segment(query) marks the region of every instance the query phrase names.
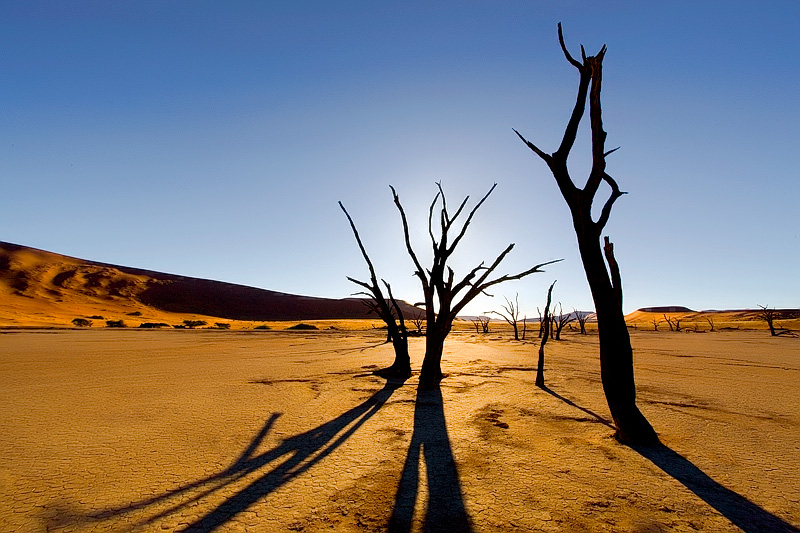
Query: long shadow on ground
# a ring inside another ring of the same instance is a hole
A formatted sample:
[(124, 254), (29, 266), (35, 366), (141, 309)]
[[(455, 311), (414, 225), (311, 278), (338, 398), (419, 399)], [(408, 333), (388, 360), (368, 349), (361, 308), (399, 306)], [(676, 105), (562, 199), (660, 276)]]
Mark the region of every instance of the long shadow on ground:
[(290, 437), (277, 446), (260, 454), (254, 455), (280, 414), (273, 413), (258, 433), (234, 462), (227, 468), (217, 473), (156, 496), (138, 501), (122, 508), (104, 510), (82, 518), (92, 521), (101, 521), (142, 509), (176, 500), (175, 504), (138, 523), (144, 525), (173, 514), (254, 473), (260, 474), (256, 479), (193, 522), (183, 531), (200, 532), (210, 532), (222, 527), (236, 515), (242, 512), (283, 485), (298, 477), (327, 456), (343, 443), (384, 405), (396, 389), (403, 385), (403, 380), (388, 380), (384, 387), (360, 404), (350, 409), (334, 419), (306, 432)]
[[(798, 528), (788, 523), (739, 494), (717, 482), (686, 458), (665, 445), (661, 444), (654, 446), (631, 446), (633, 450), (649, 460), (667, 474), (684, 485), (688, 489), (746, 533), (771, 532), (800, 532)], [(602, 423), (613, 428), (610, 422), (594, 412), (579, 405), (544, 386), (543, 390), (564, 402), (592, 416)]]
[(413, 434), (405, 462), (388, 528), (390, 533), (402, 533), (411, 531), (415, 504), (419, 490), (420, 474), (419, 470), (420, 456), (424, 459), (427, 481), (428, 497), (423, 525), (425, 532), (472, 532), (472, 526), (464, 504), (457, 467), (452, 452), (446, 426), (441, 392), (438, 387), (433, 390), (418, 389), (415, 406)]

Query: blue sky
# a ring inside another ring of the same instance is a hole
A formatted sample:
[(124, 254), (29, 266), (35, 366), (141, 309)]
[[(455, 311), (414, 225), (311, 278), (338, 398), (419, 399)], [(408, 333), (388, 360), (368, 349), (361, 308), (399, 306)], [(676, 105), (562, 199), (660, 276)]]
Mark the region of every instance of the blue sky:
[[(309, 295), (344, 298), (357, 289), (344, 276), (366, 277), (366, 269), (337, 201), (342, 200), (355, 220), (380, 275), (390, 281), (397, 295), (413, 302), (421, 299), (388, 185), (396, 186), (414, 227), (413, 240), (422, 257), (427, 253), (426, 212), (440, 179), (453, 205), (468, 194), (476, 201), (497, 181), (498, 187), (476, 217), (454, 263), (457, 273), (492, 259), (512, 241), (517, 245), (498, 273), (514, 273), (550, 259), (565, 259), (542, 274), (495, 288), (495, 299), (481, 298), (465, 310), (472, 315), (500, 307), (503, 297), (519, 292), (523, 310), (532, 316), (553, 279), (558, 279), (553, 298), (566, 308), (592, 309), (567, 209), (546, 166), (514, 136), (513, 127), (548, 152), (556, 149), (575, 98), (577, 75), (558, 49), (556, 23), (562, 21), (567, 44), (576, 56), (582, 43), (591, 55), (606, 43), (603, 100), (608, 147), (622, 146), (609, 160), (608, 171), (629, 194), (617, 201), (607, 228), (622, 269), (626, 311), (652, 305), (683, 305), (693, 308), (800, 307), (798, 218), (800, 123), (800, 4), (796, 2), (556, 2), (515, 0), (474, 2), (215, 2), (195, 1), (3, 2), (0, 7), (0, 180), (5, 201), (0, 214), (0, 239), (83, 258)], [(590, 147), (582, 134), (570, 160), (575, 181), (584, 182)]]

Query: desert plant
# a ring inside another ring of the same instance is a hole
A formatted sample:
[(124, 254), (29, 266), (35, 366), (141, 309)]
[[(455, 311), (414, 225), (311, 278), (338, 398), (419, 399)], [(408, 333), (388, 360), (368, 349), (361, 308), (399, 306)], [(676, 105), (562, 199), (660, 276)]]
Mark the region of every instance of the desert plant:
[(106, 327), (113, 328), (122, 328), (126, 327), (125, 321), (121, 320), (107, 320), (106, 323)]
[[(482, 262), (467, 273), (463, 279), (456, 281), (453, 269), (448, 265), (448, 261), (463, 238), (476, 212), (494, 190), (496, 183), (471, 210), (459, 229), (454, 226), (467, 204), (468, 196), (463, 200), (454, 213), (449, 212), (441, 183), (437, 183), (438, 191), (429, 209), (428, 228), (433, 254), (433, 265), (429, 268), (424, 268), (411, 244), (409, 227), (406, 215), (395, 189), (391, 186), (394, 202), (401, 216), (406, 247), (415, 267), (415, 273), (422, 286), (426, 319), (426, 348), (420, 375), (420, 385), (423, 389), (435, 387), (443, 377), (441, 370), (441, 362), (445, 340), (452, 328), (452, 324), (458, 314), (469, 302), (492, 286), (511, 280), (516, 280), (540, 271), (542, 267), (555, 261), (543, 263), (515, 275), (504, 275), (494, 279), (488, 279), (515, 245), (511, 243), (488, 267)], [(439, 205), (439, 237), (435, 237), (433, 226), (434, 212)], [(453, 231), (458, 233), (451, 241)]]
[(270, 330), (271, 328), (271, 327), (265, 324), (260, 325), (256, 326), (252, 329), (261, 330)]
[(231, 328), (231, 324), (229, 323), (220, 322), (216, 322), (215, 325), (216, 328), (219, 329), (227, 330)]
[(314, 325), (310, 324), (302, 323), (298, 323), (285, 329), (290, 330), (318, 330), (318, 327)]
[(207, 322), (202, 320), (183, 320), (183, 324), (186, 328), (190, 329), (194, 329), (194, 328), (207, 325)]
[(87, 319), (78, 317), (79, 318), (74, 318), (71, 322), (74, 326), (79, 327), (91, 327), (92, 325), (92, 321)]
[(141, 324), (137, 327), (141, 328), (146, 329), (158, 329), (164, 327), (170, 327), (169, 324), (165, 323), (145, 322)]
[[(633, 352), (622, 306), (622, 287), (619, 266), (614, 256), (613, 245), (606, 235), (602, 247), (600, 240), (615, 201), (624, 194), (616, 182), (606, 171), (606, 159), (616, 149), (606, 150), (605, 143), (607, 135), (603, 128), (601, 100), (602, 65), (607, 47), (602, 47), (596, 56), (586, 56), (582, 46), (581, 61), (574, 59), (567, 49), (559, 22), (558, 29), (558, 40), (565, 58), (580, 73), (577, 97), (559, 148), (552, 154), (546, 153), (515, 131), (519, 137), (550, 169), (561, 193), (569, 207), (583, 265), (594, 301), (599, 333), (601, 380), (608, 405), (617, 430), (615, 435), (621, 442), (646, 444), (658, 442), (657, 434), (636, 405), (636, 391), (633, 367)], [(583, 189), (577, 186), (570, 175), (567, 163), (569, 154), (576, 140), (580, 123), (584, 115), (588, 96), (592, 162), (588, 179)], [(610, 189), (610, 194), (601, 209), (597, 221), (593, 218), (592, 205), (599, 188), (604, 182)]]

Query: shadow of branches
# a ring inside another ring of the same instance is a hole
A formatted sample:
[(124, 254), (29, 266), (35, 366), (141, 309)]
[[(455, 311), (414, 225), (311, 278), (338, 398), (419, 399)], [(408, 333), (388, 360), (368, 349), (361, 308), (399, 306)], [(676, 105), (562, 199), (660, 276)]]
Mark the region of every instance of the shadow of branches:
[(255, 479), (214, 506), (186, 527), (183, 531), (200, 532), (210, 532), (219, 529), (234, 517), (277, 489), (301, 475), (329, 455), (352, 435), (385, 404), (396, 389), (403, 385), (403, 380), (388, 380), (382, 388), (360, 404), (350, 409), (334, 419), (312, 429), (286, 439), (272, 449), (260, 453), (256, 453), (281, 413), (273, 413), (233, 463), (222, 471), (155, 496), (139, 500), (123, 507), (102, 510), (79, 518), (83, 522), (100, 522), (138, 511), (154, 508), (151, 515), (138, 521), (136, 526), (144, 526), (179, 512), (253, 474), (258, 475)]

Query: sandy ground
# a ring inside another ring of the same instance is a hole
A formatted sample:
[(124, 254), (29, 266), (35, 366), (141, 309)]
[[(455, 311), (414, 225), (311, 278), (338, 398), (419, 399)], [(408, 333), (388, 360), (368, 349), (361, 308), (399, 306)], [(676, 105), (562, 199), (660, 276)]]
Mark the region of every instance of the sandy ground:
[[(379, 332), (120, 331), (99, 329), (82, 331), (4, 331), (0, 341), (0, 531), (489, 531), (798, 531), (800, 519), (800, 338), (771, 338), (763, 331), (707, 333), (633, 332), (640, 406), (660, 434), (666, 447), (638, 451), (614, 442), (599, 381), (596, 337), (573, 334), (548, 344), (547, 391), (533, 386), (536, 346), (509, 340), (506, 334), (457, 334), (447, 342), (444, 369), (449, 375), (438, 392), (417, 393), (416, 376), (401, 385), (369, 375), (369, 370), (392, 361)], [(424, 341), (412, 338), (413, 365), (419, 369)]]

